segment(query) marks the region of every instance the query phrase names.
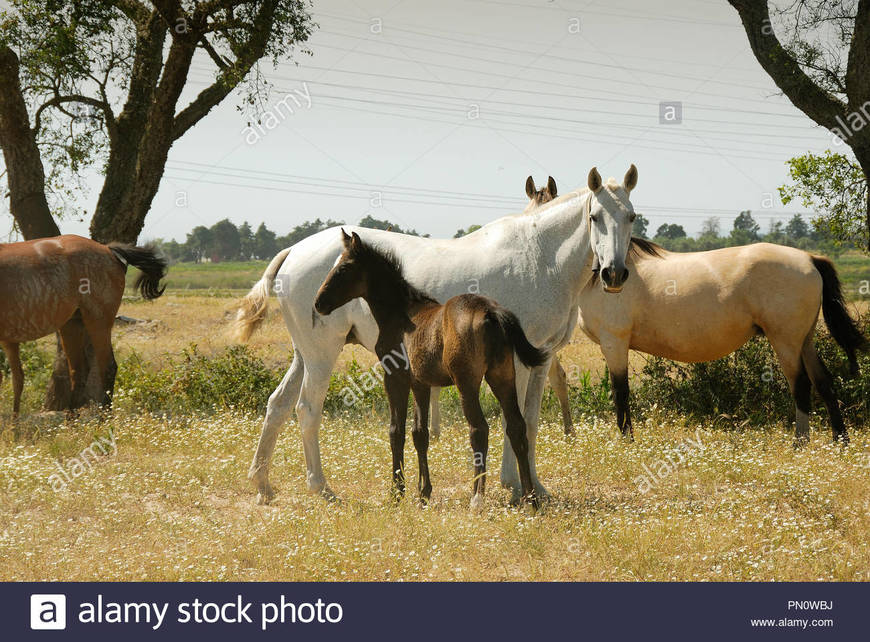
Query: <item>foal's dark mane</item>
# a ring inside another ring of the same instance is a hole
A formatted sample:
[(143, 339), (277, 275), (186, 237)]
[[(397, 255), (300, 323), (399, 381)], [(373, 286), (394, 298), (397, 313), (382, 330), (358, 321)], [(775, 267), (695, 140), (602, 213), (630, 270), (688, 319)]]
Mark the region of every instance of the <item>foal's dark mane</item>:
[[(380, 250), (362, 240), (360, 244), (354, 251), (356, 259), (366, 262), (367, 267), (375, 273), (375, 279), (371, 279), (369, 283), (379, 283), (381, 288), (389, 292), (389, 297), (405, 311), (414, 304), (425, 303), (438, 303), (435, 299), (412, 285), (405, 279), (400, 261), (392, 252)], [(375, 299), (384, 298), (373, 293)]]

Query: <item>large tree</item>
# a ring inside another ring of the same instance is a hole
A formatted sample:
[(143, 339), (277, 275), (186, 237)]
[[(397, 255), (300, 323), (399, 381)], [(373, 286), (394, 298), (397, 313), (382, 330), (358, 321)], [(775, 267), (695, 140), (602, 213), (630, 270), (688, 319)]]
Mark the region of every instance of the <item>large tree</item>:
[[(9, 9), (0, 13), (0, 149), (6, 166), (11, 213), (22, 235), (28, 239), (59, 234), (55, 217), (69, 211), (84, 168), (100, 163), (104, 178), (90, 227), (91, 236), (98, 241), (136, 242), (157, 191), (171, 145), (238, 87), (242, 108), (254, 113), (267, 98), (268, 86), (259, 70), (259, 61), (285, 59), (308, 38), (313, 28), (308, 0), (36, 0), (10, 0)], [(213, 80), (190, 101), (181, 102), (195, 60), (213, 68)], [(63, 391), (50, 394), (48, 407), (64, 407)], [(64, 360), (59, 358), (53, 386), (63, 386)]]
[[(863, 173), (865, 182), (870, 179), (870, 0), (791, 0), (771, 13), (767, 0), (727, 0), (738, 12), (754, 55), (763, 68), (789, 100), (815, 122), (829, 130), (850, 147)], [(864, 190), (863, 206), (858, 214), (865, 229), (870, 231), (870, 190)], [(870, 251), (870, 233), (866, 238), (866, 247)]]

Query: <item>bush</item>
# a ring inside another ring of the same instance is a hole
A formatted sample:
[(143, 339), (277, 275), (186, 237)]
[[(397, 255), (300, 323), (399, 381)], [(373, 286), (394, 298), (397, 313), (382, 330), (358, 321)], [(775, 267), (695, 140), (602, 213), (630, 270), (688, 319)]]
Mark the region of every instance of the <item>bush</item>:
[(116, 385), (118, 405), (128, 404), (138, 409), (161, 414), (182, 414), (188, 412), (207, 412), (231, 408), (248, 412), (263, 413), (270, 394), (280, 381), (281, 375), (271, 370), (245, 346), (231, 346), (218, 355), (210, 357), (200, 354), (195, 344), (183, 350), (179, 361), (171, 360), (168, 367), (155, 371), (135, 352), (120, 363)]

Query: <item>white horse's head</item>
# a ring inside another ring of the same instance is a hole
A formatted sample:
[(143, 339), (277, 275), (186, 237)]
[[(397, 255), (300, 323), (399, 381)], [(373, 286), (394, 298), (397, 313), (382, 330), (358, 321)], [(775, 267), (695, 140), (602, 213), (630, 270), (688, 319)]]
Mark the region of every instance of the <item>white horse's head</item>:
[(615, 293), (620, 291), (629, 275), (625, 260), (631, 244), (632, 224), (636, 216), (629, 198), (630, 193), (637, 184), (638, 175), (637, 168), (632, 164), (621, 185), (612, 179), (604, 183), (596, 167), (590, 171), (588, 177), (588, 186), (589, 190), (587, 211), (590, 234), (590, 243), (594, 256), (594, 264), (593, 269), (598, 268), (601, 282), (605, 291)]

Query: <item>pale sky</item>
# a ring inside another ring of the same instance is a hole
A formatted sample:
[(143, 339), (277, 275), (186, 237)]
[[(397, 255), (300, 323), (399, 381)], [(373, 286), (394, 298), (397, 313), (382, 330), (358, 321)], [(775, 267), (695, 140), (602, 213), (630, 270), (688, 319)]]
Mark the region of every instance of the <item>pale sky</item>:
[[(736, 13), (725, 0), (416, 0), (316, 0), (314, 10), (319, 27), (308, 44), (314, 56), (296, 55), (295, 62), (263, 70), (274, 85), (269, 111), (277, 114), (256, 143), (246, 142), (245, 118), (237, 112), (238, 95), (227, 100), (176, 143), (140, 241), (157, 237), (183, 239), (194, 226), (226, 219), (256, 227), (262, 220), (280, 235), (309, 218), (330, 218), (355, 223), (368, 214), (437, 236), (451, 236), (458, 228), (481, 224), (525, 207), (524, 181), (530, 173), (540, 185), (551, 173), (562, 192), (584, 185), (589, 168), (596, 165), (604, 176), (622, 177), (632, 161), (639, 168), (639, 183), (632, 197), (637, 211), (651, 220), (652, 231), (663, 222), (680, 223), (693, 235), (706, 217), (719, 215), (724, 232), (741, 209), (751, 209), (765, 232), (771, 219), (785, 219), (802, 207), (781, 205), (776, 188), (787, 181), (785, 161), (790, 157), (832, 147), (831, 137), (784, 99), (753, 57)], [(209, 60), (197, 59), (186, 99), (205, 86), (212, 74)], [(682, 101), (682, 124), (659, 124), (661, 101)], [(101, 180), (94, 176), (92, 193), (81, 195), (80, 204), (92, 213)], [(87, 234), (87, 222), (64, 220), (62, 232)], [(292, 92), (308, 94), (292, 105), (293, 113), (277, 104)], [(3, 221), (3, 234), (12, 226), (7, 212)]]

